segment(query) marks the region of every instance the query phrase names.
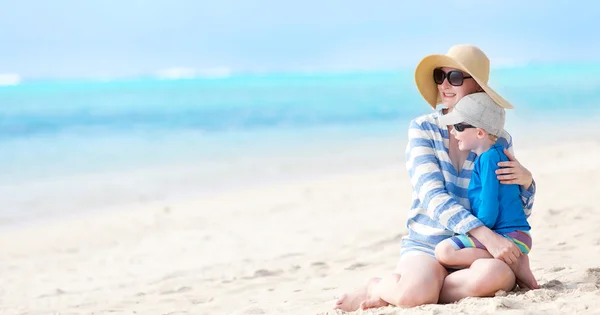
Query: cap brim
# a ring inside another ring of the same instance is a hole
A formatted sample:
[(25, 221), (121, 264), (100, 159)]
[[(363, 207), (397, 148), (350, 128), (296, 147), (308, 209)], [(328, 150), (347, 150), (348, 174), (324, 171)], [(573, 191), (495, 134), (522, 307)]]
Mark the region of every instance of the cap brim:
[(515, 107), (512, 105), (485, 83), (485, 81), (473, 74), (461, 63), (446, 55), (435, 54), (427, 56), (420, 61), (415, 70), (415, 80), (418, 90), (426, 101), (434, 109), (438, 106), (436, 105), (442, 104), (437, 85), (433, 79), (433, 71), (435, 68), (444, 67), (455, 68), (470, 74), (479, 85), (490, 97), (498, 105), (506, 109), (512, 109)]
[(463, 122), (465, 118), (456, 111), (453, 111), (449, 113), (444, 115), (441, 115), (438, 119), (441, 125), (445, 125), (447, 126), (452, 125)]

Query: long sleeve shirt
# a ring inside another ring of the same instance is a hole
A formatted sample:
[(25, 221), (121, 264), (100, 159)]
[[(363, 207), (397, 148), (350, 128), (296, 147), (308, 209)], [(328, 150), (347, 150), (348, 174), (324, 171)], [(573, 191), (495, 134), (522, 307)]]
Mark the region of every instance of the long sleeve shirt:
[(517, 230), (528, 231), (531, 229), (523, 209), (522, 201), (519, 197), (520, 191), (517, 185), (505, 185), (500, 183), (495, 172), (498, 168), (497, 163), (503, 161), (510, 161), (503, 151), (504, 146), (500, 144), (494, 144), (490, 149), (480, 155), (475, 159), (472, 173), (472, 177), (468, 189), (468, 196), (471, 206), (472, 212), (485, 226), (499, 233), (507, 233)]

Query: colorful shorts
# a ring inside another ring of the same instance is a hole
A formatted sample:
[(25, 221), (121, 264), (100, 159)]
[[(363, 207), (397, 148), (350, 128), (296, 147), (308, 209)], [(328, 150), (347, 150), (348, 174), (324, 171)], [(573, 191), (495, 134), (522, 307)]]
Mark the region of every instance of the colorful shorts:
[[(507, 233), (500, 234), (515, 243), (520, 249), (522, 253), (527, 254), (530, 252), (532, 245), (532, 239), (530, 233), (527, 231), (517, 231), (519, 230)], [(486, 249), (475, 237), (468, 235), (458, 235), (449, 239), (454, 248), (458, 250), (465, 248), (475, 248)]]

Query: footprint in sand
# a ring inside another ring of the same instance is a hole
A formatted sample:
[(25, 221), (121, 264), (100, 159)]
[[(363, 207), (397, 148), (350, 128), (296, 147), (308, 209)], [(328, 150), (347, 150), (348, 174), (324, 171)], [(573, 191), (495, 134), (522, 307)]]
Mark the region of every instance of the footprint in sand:
[(302, 256), (303, 254), (301, 253), (293, 252), (291, 253), (286, 253), (282, 255), (279, 256), (280, 259), (295, 257)]
[(505, 298), (501, 298), (497, 307), (497, 309), (523, 309), (524, 307), (522, 302), (513, 299)]
[(255, 315), (266, 314), (264, 310), (260, 308), (256, 307), (249, 307), (241, 312), (240, 314), (247, 315)]
[(54, 292), (49, 294), (44, 294), (37, 297), (40, 298), (53, 297), (63, 295), (67, 292), (59, 288), (57, 288)]
[(586, 270), (586, 273), (590, 281), (594, 283), (595, 285), (600, 286), (600, 268), (590, 268)]
[(192, 287), (184, 286), (182, 287), (177, 288), (179, 289), (172, 290), (168, 290), (160, 292), (161, 295), (166, 295), (171, 294), (188, 292), (192, 290)]
[(368, 266), (368, 264), (364, 264), (364, 263), (357, 262), (345, 268), (347, 270), (354, 270), (362, 268)]
[(562, 210), (554, 209), (548, 209), (548, 213), (551, 215), (555, 215), (560, 214)]
[(200, 304), (209, 303), (214, 301), (214, 297), (210, 297), (206, 298), (197, 298), (189, 299), (189, 300), (191, 303), (196, 305)]
[(540, 288), (544, 289), (555, 290), (555, 291), (564, 289), (565, 287), (565, 286), (561, 281), (557, 280), (552, 280), (540, 286)]
[(553, 251), (560, 251), (571, 250), (575, 248), (573, 245), (567, 245), (567, 242), (563, 241), (556, 243), (556, 247), (551, 248), (550, 250)]
[(243, 279), (249, 280), (257, 278), (266, 277), (277, 276), (283, 274), (283, 271), (281, 270), (273, 270), (261, 269), (257, 269), (252, 276), (244, 277)]
[(324, 262), (319, 261), (311, 263), (311, 266), (317, 268), (329, 268), (329, 266)]

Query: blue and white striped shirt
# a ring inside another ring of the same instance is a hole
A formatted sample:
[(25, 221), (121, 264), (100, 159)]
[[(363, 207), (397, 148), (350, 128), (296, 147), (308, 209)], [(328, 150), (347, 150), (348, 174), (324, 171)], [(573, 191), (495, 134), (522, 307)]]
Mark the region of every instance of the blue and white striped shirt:
[[(456, 170), (449, 157), (449, 134), (447, 126), (439, 124), (438, 118), (443, 112), (439, 110), (433, 113), (421, 116), (411, 121), (409, 128), (408, 142), (406, 152), (406, 164), (413, 189), (412, 204), (407, 221), (408, 235), (403, 238), (432, 247), (457, 233), (465, 234), (469, 231), (484, 224), (471, 213), (467, 192), (476, 156), (474, 152), (470, 153), (460, 172)], [(535, 192), (535, 183), (527, 191), (519, 185), (525, 214), (529, 218), (533, 204)], [(512, 136), (511, 139), (498, 138), (498, 143), (503, 144), (512, 153)]]

